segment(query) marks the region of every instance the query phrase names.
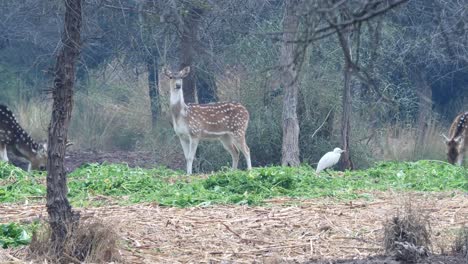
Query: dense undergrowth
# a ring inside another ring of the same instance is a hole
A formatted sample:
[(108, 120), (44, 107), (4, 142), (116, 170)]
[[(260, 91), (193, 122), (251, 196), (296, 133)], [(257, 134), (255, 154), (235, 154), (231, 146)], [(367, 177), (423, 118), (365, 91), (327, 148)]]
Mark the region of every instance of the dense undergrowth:
[[(228, 169), (209, 175), (184, 176), (182, 172), (163, 168), (148, 169), (130, 168), (124, 164), (92, 164), (81, 167), (69, 175), (69, 198), (74, 206), (102, 205), (110, 201), (125, 204), (144, 202), (152, 202), (167, 206), (185, 207), (190, 206), (201, 206), (213, 204), (240, 204), (259, 205), (267, 199), (278, 197), (308, 198), (321, 197), (331, 197), (339, 199), (372, 198), (371, 191), (425, 191), (432, 192), (457, 190), (468, 191), (468, 169), (450, 165), (443, 162), (431, 161), (420, 161), (416, 162), (392, 162), (380, 163), (369, 169), (343, 172), (331, 172), (332, 176), (324, 173), (317, 177), (312, 167), (305, 165), (297, 168), (283, 167), (268, 167), (256, 168), (251, 171), (232, 171)], [(45, 173), (29, 174), (9, 164), (0, 163), (0, 202), (30, 202), (43, 200), (45, 196)]]

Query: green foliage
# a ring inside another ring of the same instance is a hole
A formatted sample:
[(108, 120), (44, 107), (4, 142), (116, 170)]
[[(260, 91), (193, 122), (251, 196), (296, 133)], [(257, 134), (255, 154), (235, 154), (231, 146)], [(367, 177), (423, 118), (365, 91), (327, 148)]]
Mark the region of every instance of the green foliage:
[(38, 197), (45, 196), (46, 192), (45, 186), (39, 182), (39, 178), (44, 178), (45, 173), (41, 172), (36, 172), (37, 178), (19, 168), (7, 163), (0, 161), (0, 202), (10, 202), (21, 201), (26, 200), (33, 196)]
[(69, 186), (70, 191), (69, 195), (73, 201), (78, 201), (82, 205), (89, 197), (97, 194), (111, 196), (129, 196), (129, 202), (135, 203), (143, 201), (148, 201), (157, 190), (165, 188), (168, 183), (164, 179), (175, 176), (180, 173), (164, 168), (149, 169), (134, 168), (130, 168), (125, 164), (106, 164), (102, 165), (96, 164), (91, 164), (79, 168), (69, 175), (70, 179)]
[[(123, 204), (146, 202), (156, 202), (162, 205), (183, 207), (216, 204), (244, 204), (257, 205), (262, 203), (267, 199), (278, 197), (306, 198), (323, 197), (332, 197), (338, 199), (372, 198), (372, 191), (429, 191), (433, 192), (457, 190), (468, 191), (468, 169), (434, 161), (419, 161), (402, 163), (394, 162), (380, 163), (370, 169), (342, 172), (332, 172), (333, 176), (323, 173), (319, 176), (315, 175), (314, 169), (308, 166), (294, 167), (268, 167), (256, 168), (250, 171), (238, 171), (224, 170), (202, 178), (198, 175), (190, 176), (179, 176), (183, 173), (163, 168), (148, 169), (130, 168), (125, 164), (93, 164), (81, 167), (69, 175), (69, 196), (74, 206), (99, 205), (102, 199), (96, 201), (95, 197), (106, 197)], [(10, 176), (8, 181), (4, 182), (2, 187), (3, 194), (0, 198), (1, 202), (12, 202), (25, 200), (30, 196), (45, 195), (43, 183), (39, 183), (42, 175), (29, 176), (20, 174), (23, 176)], [(2, 164), (2, 171), (8, 170), (11, 166)]]
[(21, 226), (15, 223), (10, 223), (8, 224), (0, 224), (0, 247), (4, 249), (10, 247), (14, 247), (22, 245), (28, 245), (31, 241), (31, 227), (27, 227)]

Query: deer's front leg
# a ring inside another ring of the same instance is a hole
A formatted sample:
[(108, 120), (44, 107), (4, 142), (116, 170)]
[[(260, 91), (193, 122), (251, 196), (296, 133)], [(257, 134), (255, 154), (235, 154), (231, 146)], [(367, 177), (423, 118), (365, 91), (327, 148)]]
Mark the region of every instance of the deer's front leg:
[(189, 168), (189, 157), (190, 147), (190, 143), (189, 139), (183, 138), (184, 137), (179, 137), (182, 147), (184, 154), (184, 155), (186, 162), (186, 168), (187, 174), (190, 174), (191, 172), (191, 163)]
[(193, 162), (196, 152), (198, 146), (199, 140), (195, 138), (191, 138), (190, 137), (189, 152), (187, 160), (187, 174), (192, 174), (192, 168)]
[(457, 165), (461, 166), (463, 165), (464, 155), (465, 154), (463, 150), (459, 155), (457, 159)]
[(0, 144), (0, 160), (2, 160), (8, 162), (9, 160), (7, 154), (7, 149), (6, 145)]
[(179, 139), (181, 143), (185, 159), (187, 160), (188, 159), (189, 149), (189, 140), (181, 137), (179, 137)]

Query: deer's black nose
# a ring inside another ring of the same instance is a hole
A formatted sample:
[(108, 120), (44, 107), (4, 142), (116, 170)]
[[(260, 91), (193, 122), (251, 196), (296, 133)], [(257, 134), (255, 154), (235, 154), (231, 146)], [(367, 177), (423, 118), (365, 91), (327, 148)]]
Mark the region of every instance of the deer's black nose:
[(181, 85), (180, 84), (176, 84), (176, 89), (181, 89)]

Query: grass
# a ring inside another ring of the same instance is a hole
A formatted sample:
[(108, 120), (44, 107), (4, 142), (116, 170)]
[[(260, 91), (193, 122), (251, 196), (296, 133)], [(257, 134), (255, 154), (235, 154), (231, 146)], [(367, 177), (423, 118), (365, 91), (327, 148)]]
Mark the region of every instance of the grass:
[[(184, 173), (163, 168), (150, 169), (130, 168), (124, 164), (92, 164), (79, 168), (69, 175), (69, 198), (74, 206), (84, 206), (106, 204), (105, 199), (94, 199), (98, 197), (110, 197), (112, 201), (122, 204), (130, 204), (144, 202), (153, 202), (166, 206), (188, 207), (193, 206), (204, 206), (212, 204), (243, 204), (256, 205), (261, 204), (267, 199), (278, 197), (306, 198), (331, 197), (338, 199), (351, 199), (371, 197), (371, 191), (417, 191), (434, 192), (458, 190), (468, 191), (468, 169), (463, 168), (436, 161), (420, 161), (416, 162), (390, 162), (380, 163), (366, 170), (347, 171), (343, 173), (332, 171), (333, 177), (324, 173), (317, 177), (313, 169), (305, 165), (297, 168), (285, 167), (268, 167), (256, 168), (251, 171), (232, 171), (227, 169), (205, 177), (198, 175), (190, 176), (180, 176)], [(45, 174), (28, 174), (8, 164), (0, 163), (0, 202), (21, 202), (45, 196)]]

